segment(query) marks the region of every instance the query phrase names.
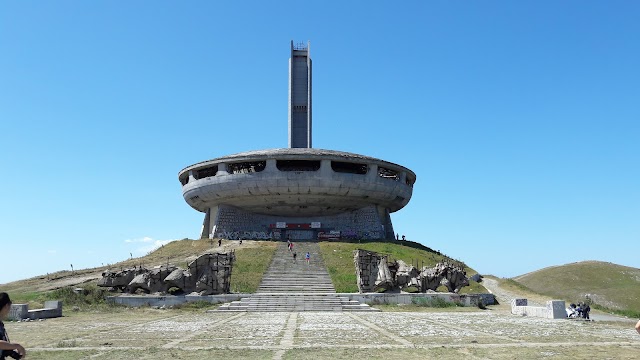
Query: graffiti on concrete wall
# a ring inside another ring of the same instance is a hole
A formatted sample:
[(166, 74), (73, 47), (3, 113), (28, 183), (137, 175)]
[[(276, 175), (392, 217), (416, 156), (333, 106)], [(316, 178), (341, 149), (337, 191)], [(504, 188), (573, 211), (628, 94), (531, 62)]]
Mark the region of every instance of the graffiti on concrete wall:
[(279, 231), (277, 235), (273, 232), (261, 231), (219, 231), (215, 233), (217, 238), (222, 238), (232, 240), (238, 240), (242, 239), (247, 240), (266, 240), (279, 239), (280, 235)]

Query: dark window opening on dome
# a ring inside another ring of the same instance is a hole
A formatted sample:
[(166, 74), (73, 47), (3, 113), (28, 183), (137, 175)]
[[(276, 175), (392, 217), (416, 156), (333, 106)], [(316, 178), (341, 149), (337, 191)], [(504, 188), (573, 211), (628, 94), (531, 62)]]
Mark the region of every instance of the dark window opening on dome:
[(181, 183), (183, 186), (187, 184), (188, 184), (189, 180), (189, 176), (187, 175), (188, 176), (184, 176), (179, 179)]
[(215, 176), (218, 170), (218, 166), (216, 164), (215, 166), (199, 169), (195, 171), (194, 172), (194, 177), (197, 179), (201, 179)]
[(415, 182), (415, 179), (408, 176), (406, 178), (406, 184), (410, 186), (410, 187), (414, 187), (413, 186)]
[(359, 174), (363, 175), (368, 173), (368, 167), (366, 164), (362, 164), (345, 162), (332, 161), (331, 164), (333, 171), (341, 173), (346, 173)]
[(387, 168), (381, 167), (378, 167), (378, 175), (383, 178), (390, 179), (397, 181), (401, 180), (400, 179), (398, 172)]
[(321, 161), (303, 160), (277, 160), (276, 164), (277, 168), (281, 171), (317, 171), (320, 169)]
[(235, 174), (249, 173), (260, 172), (264, 170), (266, 166), (266, 161), (258, 161), (256, 162), (252, 162), (232, 163), (227, 165), (230, 173)]

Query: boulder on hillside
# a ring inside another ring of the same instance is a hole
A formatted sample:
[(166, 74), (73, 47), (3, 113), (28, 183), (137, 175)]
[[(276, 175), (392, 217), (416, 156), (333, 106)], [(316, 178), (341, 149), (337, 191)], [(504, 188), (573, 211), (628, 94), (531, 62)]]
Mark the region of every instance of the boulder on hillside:
[(354, 251), (354, 261), (358, 284), (358, 288), (361, 293), (376, 291), (380, 292), (398, 290), (408, 291), (417, 289), (423, 292), (434, 291), (441, 285), (447, 286), (449, 292), (457, 293), (462, 287), (470, 285), (462, 264), (452, 261), (444, 260), (431, 267), (424, 267), (419, 271), (414, 267), (401, 260), (388, 263), (387, 256), (364, 250), (359, 249)]
[(201, 295), (221, 294), (230, 292), (230, 281), (231, 271), (235, 257), (235, 252), (228, 253), (209, 253), (201, 255), (189, 263), (187, 271), (172, 265), (157, 266), (153, 269), (140, 268), (128, 269), (118, 272), (107, 271), (99, 281), (98, 286), (112, 287), (131, 293), (141, 290), (147, 293), (166, 292), (173, 288), (181, 293), (188, 293), (197, 292)]

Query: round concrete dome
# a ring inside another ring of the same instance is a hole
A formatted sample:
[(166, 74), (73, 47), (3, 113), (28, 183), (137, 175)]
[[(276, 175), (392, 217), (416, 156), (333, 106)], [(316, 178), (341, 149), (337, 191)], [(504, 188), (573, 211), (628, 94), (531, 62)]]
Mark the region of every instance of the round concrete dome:
[(321, 216), (337, 214), (373, 205), (382, 207), (394, 212), (404, 207), (410, 200), (416, 176), (414, 172), (400, 165), (367, 156), (337, 151), (308, 148), (283, 148), (247, 152), (230, 155), (198, 163), (187, 167), (179, 172), (183, 195), (188, 204), (198, 211), (205, 212), (210, 208), (221, 205), (230, 205), (253, 213), (284, 216)]

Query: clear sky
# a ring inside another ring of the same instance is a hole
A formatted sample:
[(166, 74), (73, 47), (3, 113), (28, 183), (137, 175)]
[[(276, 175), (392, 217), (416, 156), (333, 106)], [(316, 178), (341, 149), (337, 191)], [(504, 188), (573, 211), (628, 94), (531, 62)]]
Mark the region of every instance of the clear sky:
[(165, 240), (198, 237), (203, 216), (184, 203), (177, 171), (199, 161), (250, 150), (287, 147), (287, 89), (289, 42), (312, 42), (314, 147), (346, 151), (381, 158), (410, 168), (418, 175), (411, 203), (392, 217), (397, 232), (466, 263), (481, 273), (509, 277), (552, 265), (594, 259), (640, 268), (640, 3), (633, 1), (376, 1), (330, 2), (326, 1), (186, 2), (144, 1), (2, 1), (0, 13), (0, 283), (64, 269), (97, 266), (144, 254)]

